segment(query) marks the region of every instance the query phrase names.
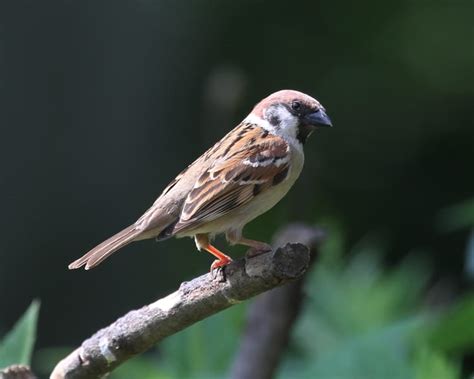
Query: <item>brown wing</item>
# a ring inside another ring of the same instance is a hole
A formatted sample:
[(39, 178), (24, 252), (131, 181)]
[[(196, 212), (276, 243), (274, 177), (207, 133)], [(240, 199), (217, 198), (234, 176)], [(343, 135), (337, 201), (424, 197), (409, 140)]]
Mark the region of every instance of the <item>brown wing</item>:
[(234, 149), (226, 149), (210, 168), (202, 174), (185, 200), (179, 222), (174, 226), (173, 234), (194, 229), (203, 223), (215, 220), (233, 210), (246, 204), (261, 193), (284, 180), (288, 174), (290, 155), (289, 145), (279, 136), (270, 135), (261, 128), (250, 128), (243, 134), (239, 135), (240, 139), (234, 145)]

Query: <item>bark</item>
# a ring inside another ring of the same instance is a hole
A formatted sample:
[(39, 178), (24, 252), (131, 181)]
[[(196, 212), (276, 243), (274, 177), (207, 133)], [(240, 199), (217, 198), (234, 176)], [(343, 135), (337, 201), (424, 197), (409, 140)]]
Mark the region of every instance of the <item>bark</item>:
[(28, 366), (24, 365), (13, 365), (0, 370), (0, 379), (36, 379), (36, 377), (32, 372)]

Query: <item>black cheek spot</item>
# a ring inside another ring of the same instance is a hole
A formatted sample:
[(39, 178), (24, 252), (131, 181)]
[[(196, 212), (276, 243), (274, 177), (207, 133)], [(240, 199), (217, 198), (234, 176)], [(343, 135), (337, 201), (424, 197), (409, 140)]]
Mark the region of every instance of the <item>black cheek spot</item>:
[(272, 114), (269, 119), (270, 120), (268, 120), (271, 125), (275, 126), (279, 125), (280, 121), (279, 117), (277, 115), (273, 114)]
[(269, 132), (268, 130), (264, 130), (262, 134), (261, 133), (261, 138), (266, 138), (268, 136)]
[(272, 186), (278, 185), (279, 184), (287, 177), (289, 169), (287, 166), (286, 168), (274, 176), (272, 183)]

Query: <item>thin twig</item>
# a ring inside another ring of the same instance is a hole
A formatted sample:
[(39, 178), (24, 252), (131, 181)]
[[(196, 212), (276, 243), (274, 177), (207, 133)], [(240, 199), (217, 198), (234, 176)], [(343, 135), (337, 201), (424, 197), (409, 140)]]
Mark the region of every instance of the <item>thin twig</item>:
[(263, 292), (299, 278), (304, 274), (309, 263), (310, 257), (308, 248), (300, 244), (288, 244), (271, 253), (264, 254), (248, 259), (243, 259), (233, 262), (225, 268), (225, 277), (216, 278), (209, 274), (204, 275), (182, 284), (178, 290), (170, 295), (140, 309), (132, 311), (83, 342), (81, 346), (57, 364), (51, 375), (50, 379), (85, 379), (100, 378), (128, 359), (147, 350), (163, 339), (201, 320), (233, 305)]

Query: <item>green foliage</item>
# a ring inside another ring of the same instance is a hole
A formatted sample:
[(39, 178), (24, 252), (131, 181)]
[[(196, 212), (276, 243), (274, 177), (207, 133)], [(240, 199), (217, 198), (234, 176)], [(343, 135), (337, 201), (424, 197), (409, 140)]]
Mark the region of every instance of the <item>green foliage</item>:
[(39, 301), (34, 300), (31, 304), (28, 309), (7, 335), (3, 339), (0, 343), (0, 368), (15, 364), (30, 364), (31, 357), (36, 336), (36, 331), (38, 315), (40, 305)]
[[(379, 260), (380, 254), (370, 246), (360, 246), (347, 264), (341, 259), (317, 265), (308, 282), (306, 290), (308, 296), (305, 310), (295, 328), (290, 353), (280, 372), (280, 377), (285, 378), (297, 373), (300, 378), (336, 378), (340, 379), (371, 378), (413, 378), (414, 369), (411, 357), (411, 344), (414, 333), (430, 319), (417, 306), (423, 288), (428, 278), (428, 272), (420, 262), (413, 260), (403, 262), (395, 269), (389, 272), (384, 271)], [(340, 256), (337, 245), (328, 245), (322, 255)]]
[(126, 379), (130, 378), (151, 379), (170, 379), (177, 378), (177, 376), (172, 375), (165, 369), (161, 368), (159, 364), (157, 359), (150, 359), (150, 356), (138, 356), (125, 364), (121, 366), (113, 372), (110, 376), (111, 379)]
[(470, 199), (460, 204), (458, 204), (443, 210), (440, 214), (438, 218), (438, 223), (440, 227), (444, 230), (450, 231), (468, 227), (474, 227), (474, 199)]
[(431, 347), (439, 351), (450, 353), (456, 353), (460, 354), (464, 351), (472, 351), (474, 347), (474, 328), (472, 327), (474, 318), (474, 296), (471, 295), (461, 301), (448, 311), (444, 313), (436, 323), (426, 333), (425, 338)]
[(429, 348), (430, 347), (419, 347), (416, 352), (414, 360), (415, 374), (415, 379), (455, 379), (460, 378), (460, 365), (447, 358), (447, 356)]
[(382, 378), (409, 378), (411, 373), (409, 350), (409, 339), (414, 330), (421, 325), (421, 320), (411, 319), (388, 325), (370, 332), (352, 335), (342, 339), (339, 343), (328, 347), (326, 351), (322, 351), (317, 355), (313, 353), (315, 349), (323, 350), (322, 342), (313, 341), (314, 347), (306, 350), (300, 355), (293, 354), (285, 364), (282, 369), (279, 377), (284, 378), (297, 374), (299, 378), (336, 378), (340, 379), (371, 378), (375, 379)]

